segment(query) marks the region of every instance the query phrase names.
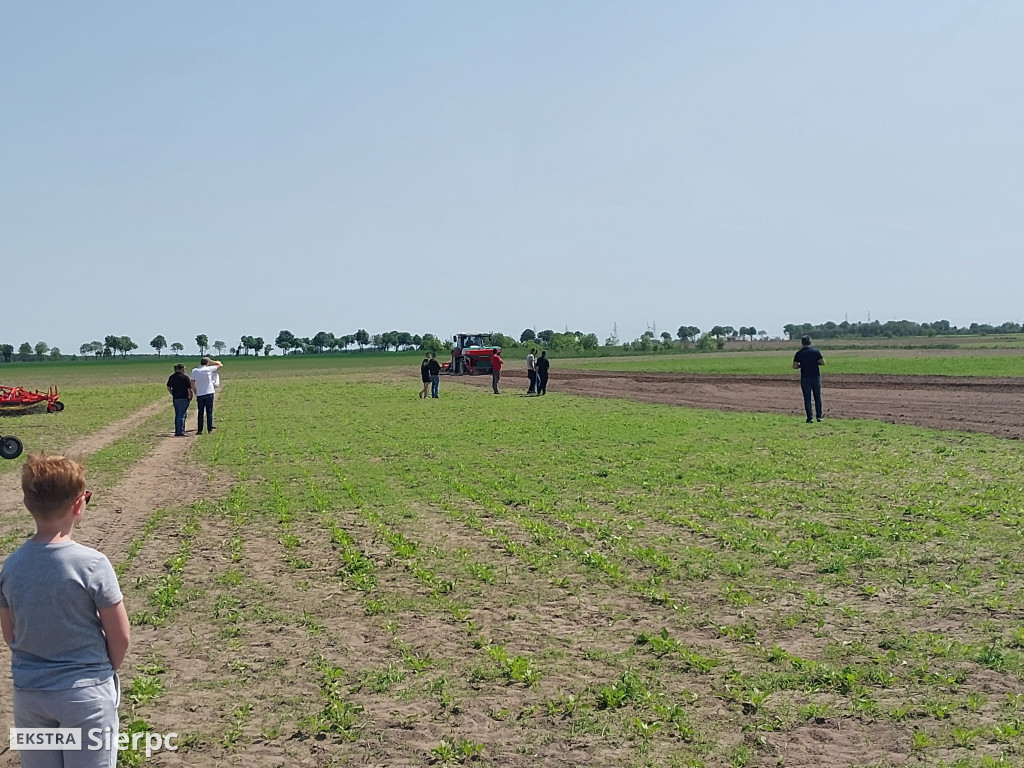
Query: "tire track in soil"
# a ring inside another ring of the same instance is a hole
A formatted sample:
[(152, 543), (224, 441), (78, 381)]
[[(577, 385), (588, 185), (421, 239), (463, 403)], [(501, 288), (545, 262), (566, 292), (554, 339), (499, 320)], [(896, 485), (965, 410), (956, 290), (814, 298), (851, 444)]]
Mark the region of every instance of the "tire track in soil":
[[(102, 449), (128, 434), (138, 425), (167, 408), (166, 400), (161, 399), (127, 416), (77, 440), (65, 450), (64, 454), (72, 457), (87, 456)], [(22, 507), (22, 494), (19, 474), (16, 472), (11, 475), (12, 481), (0, 488), (0, 513), (13, 511)]]

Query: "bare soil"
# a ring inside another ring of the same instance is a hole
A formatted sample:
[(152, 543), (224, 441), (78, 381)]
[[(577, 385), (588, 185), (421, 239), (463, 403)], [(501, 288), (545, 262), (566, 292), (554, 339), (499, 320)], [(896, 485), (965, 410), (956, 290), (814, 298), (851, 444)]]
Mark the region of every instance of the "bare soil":
[[(824, 414), (825, 418), (866, 419), (938, 429), (985, 433), (1013, 439), (1024, 438), (1024, 380), (1017, 378), (857, 375), (824, 375), (822, 381)], [(803, 418), (803, 404), (798, 376), (741, 376), (714, 374), (637, 373), (609, 371), (552, 371), (547, 391), (728, 411), (791, 414)], [(502, 392), (524, 394), (527, 379), (525, 370), (502, 370)], [(490, 388), (490, 376), (462, 376), (457, 381)]]

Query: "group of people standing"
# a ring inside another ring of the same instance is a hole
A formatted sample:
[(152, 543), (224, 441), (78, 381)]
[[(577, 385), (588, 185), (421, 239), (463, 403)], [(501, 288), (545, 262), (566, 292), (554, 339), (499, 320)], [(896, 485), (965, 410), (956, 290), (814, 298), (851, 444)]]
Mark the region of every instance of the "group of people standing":
[(529, 381), (529, 387), (526, 395), (542, 395), (546, 394), (546, 389), (550, 362), (546, 355), (546, 351), (542, 350), (539, 357), (536, 356), (537, 350), (533, 348), (527, 358), (527, 370)]
[[(527, 358), (527, 370), (529, 381), (528, 395), (545, 395), (550, 364), (545, 351), (541, 351), (539, 358), (534, 347)], [(439, 398), (439, 385), (441, 366), (437, 359), (436, 353), (426, 353), (420, 367), (422, 389), (419, 393), (419, 399)], [(492, 377), (492, 392), (500, 395), (499, 384), (504, 363), (498, 351), (494, 350), (489, 359)], [(453, 366), (457, 366), (458, 362), (453, 362)]]
[(174, 410), (174, 437), (186, 437), (186, 415), (192, 400), (196, 400), (198, 412), (198, 420), (196, 434), (204, 434), (204, 415), (207, 432), (214, 432), (213, 419), (214, 395), (220, 384), (219, 373), (222, 363), (205, 356), (201, 358), (200, 365), (191, 371), (191, 376), (185, 374), (185, 365), (179, 363), (174, 366), (174, 371), (167, 381), (167, 389), (172, 398)]

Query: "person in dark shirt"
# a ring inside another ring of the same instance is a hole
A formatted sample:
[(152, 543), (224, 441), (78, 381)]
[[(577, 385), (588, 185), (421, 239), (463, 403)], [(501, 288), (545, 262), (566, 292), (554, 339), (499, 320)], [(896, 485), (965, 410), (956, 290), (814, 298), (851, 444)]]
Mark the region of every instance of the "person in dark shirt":
[(439, 398), (439, 378), (441, 366), (437, 359), (436, 353), (431, 352), (428, 364), (428, 373), (431, 384), (431, 398)]
[(187, 411), (190, 403), (194, 396), (194, 391), (190, 377), (186, 374), (184, 364), (175, 364), (174, 372), (167, 381), (167, 388), (172, 398), (175, 416), (174, 429), (174, 436), (185, 436), (185, 428)]
[(546, 350), (542, 350), (535, 364), (536, 368), (536, 395), (546, 395), (546, 386), (548, 379), (548, 373), (550, 364), (550, 360), (546, 356)]
[(795, 353), (792, 368), (800, 370), (800, 378), (807, 423), (813, 423), (811, 400), (813, 395), (815, 410), (815, 415), (818, 422), (822, 421), (822, 412), (820, 367), (826, 363), (819, 350), (811, 345), (811, 338), (806, 335), (801, 338), (802, 348)]
[(419, 398), (423, 399), (428, 397), (428, 391), (431, 381), (429, 371), (429, 355), (425, 354), (424, 358), (421, 364), (421, 375), (422, 389), (419, 393)]

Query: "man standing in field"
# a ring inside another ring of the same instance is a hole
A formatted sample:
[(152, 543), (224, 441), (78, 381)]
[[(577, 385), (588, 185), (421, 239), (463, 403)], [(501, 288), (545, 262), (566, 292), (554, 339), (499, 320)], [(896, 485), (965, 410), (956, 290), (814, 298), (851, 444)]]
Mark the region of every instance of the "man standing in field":
[(431, 396), (434, 400), (439, 397), (439, 385), (441, 366), (437, 359), (436, 352), (431, 352), (428, 364), (428, 372), (431, 384)]
[(499, 354), (499, 350), (494, 348), (490, 359), (492, 370), (492, 388), (495, 395), (499, 394), (499, 390), (498, 388), (503, 361)]
[(196, 395), (198, 414), (197, 434), (203, 434), (204, 410), (206, 415), (206, 424), (208, 432), (214, 431), (213, 420), (213, 409), (215, 386), (215, 378), (219, 380), (219, 370), (222, 366), (221, 362), (205, 356), (201, 358), (201, 365), (191, 371), (192, 384)]
[(818, 349), (811, 345), (811, 337), (804, 335), (801, 339), (802, 348), (795, 353), (792, 368), (800, 370), (801, 374), (800, 378), (807, 423), (813, 423), (812, 414), (811, 399), (813, 394), (816, 418), (819, 423), (822, 419), (820, 366), (825, 364), (824, 358)]
[(180, 363), (174, 366), (174, 372), (167, 381), (167, 389), (172, 398), (175, 416), (174, 427), (174, 436), (185, 436), (186, 416), (189, 405), (194, 395), (192, 380), (184, 373), (185, 365)]
[(536, 391), (537, 395), (545, 395), (550, 362), (546, 355), (546, 351), (542, 350), (539, 358), (536, 362)]
[(532, 395), (538, 393), (537, 384), (536, 355), (536, 348), (530, 350), (530, 353), (527, 358), (527, 368), (529, 384), (527, 395)]

